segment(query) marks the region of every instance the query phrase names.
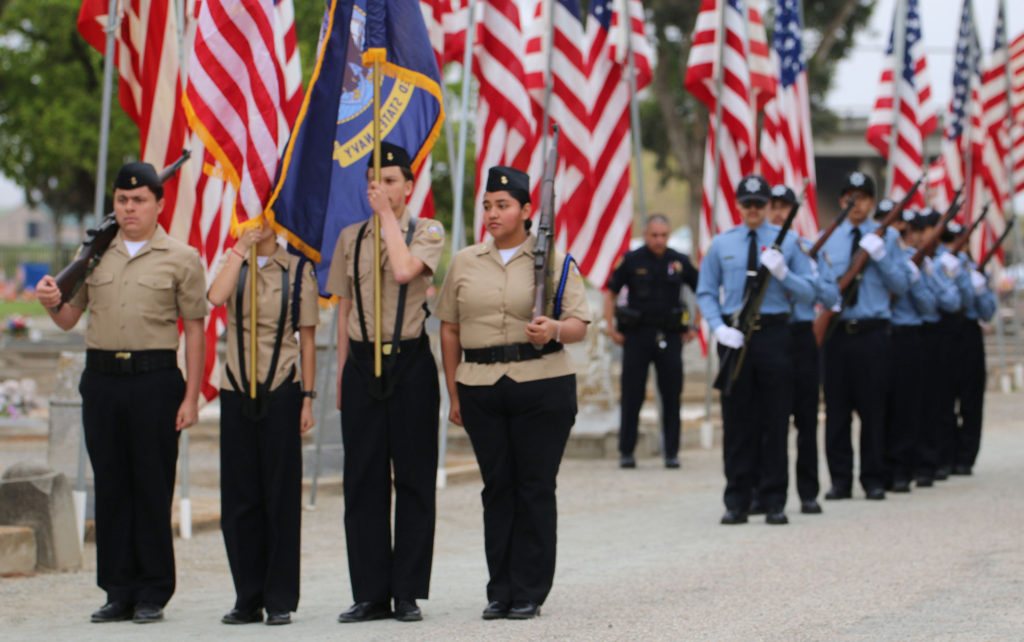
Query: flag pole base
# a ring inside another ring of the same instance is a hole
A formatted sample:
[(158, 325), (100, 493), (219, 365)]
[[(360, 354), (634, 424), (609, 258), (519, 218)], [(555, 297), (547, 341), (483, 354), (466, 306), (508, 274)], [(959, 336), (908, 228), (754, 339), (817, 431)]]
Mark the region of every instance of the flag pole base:
[(714, 432), (714, 427), (712, 422), (709, 420), (702, 423), (700, 429), (700, 442), (703, 449), (710, 449), (713, 447), (714, 439), (713, 440)]
[(1013, 390), (1013, 383), (1009, 374), (1003, 373), (1000, 377), (1000, 389), (1003, 394), (1010, 394)]
[(87, 502), (87, 491), (72, 490), (76, 521), (76, 526), (80, 548), (84, 545), (84, 540)]
[(1014, 377), (1016, 388), (1020, 389), (1024, 388), (1024, 364), (1019, 363), (1014, 366)]
[(187, 540), (192, 538), (192, 521), (191, 500), (188, 498), (182, 498), (179, 505), (180, 511), (180, 538)]

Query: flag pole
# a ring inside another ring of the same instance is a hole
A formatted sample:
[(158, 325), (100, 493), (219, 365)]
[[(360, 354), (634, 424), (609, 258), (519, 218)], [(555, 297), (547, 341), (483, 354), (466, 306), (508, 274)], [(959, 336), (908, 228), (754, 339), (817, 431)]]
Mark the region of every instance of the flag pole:
[(455, 190), (453, 196), (453, 211), (451, 253), (452, 257), (462, 247), (465, 239), (463, 207), (463, 196), (465, 181), (467, 137), (472, 61), (476, 33), (475, 28), (475, 18), (476, 0), (469, 0), (468, 7), (467, 29), (464, 48), (461, 95), (461, 106), (462, 116), (459, 131), (455, 180)]
[[(725, 2), (719, 2), (717, 6), (718, 16), (716, 31), (715, 88), (716, 96), (714, 133), (722, 130), (723, 108), (721, 97), (724, 83), (724, 36)], [(700, 442), (703, 448), (710, 449), (713, 445), (714, 428), (711, 419), (711, 411), (713, 391), (712, 356), (715, 351), (714, 338), (708, 324), (707, 355), (705, 367), (705, 420), (701, 426)], [(720, 140), (716, 135), (713, 153), (713, 188), (711, 206), (711, 220), (707, 223), (709, 237), (713, 237), (720, 191), (718, 185), (720, 178), (720, 165), (721, 159)]]
[(553, 89), (553, 74), (552, 70), (553, 62), (553, 0), (543, 0), (545, 26), (544, 41), (545, 52), (543, 114), (541, 134), (542, 150), (542, 158), (547, 158), (549, 139), (548, 135), (550, 124), (550, 106)]
[(629, 0), (619, 0), (620, 6), (620, 14), (623, 18), (620, 28), (624, 28), (627, 55), (628, 59), (628, 74), (630, 89), (631, 130), (633, 146), (634, 163), (637, 181), (636, 196), (637, 205), (641, 218), (645, 223), (647, 218), (642, 155), (641, 127), (637, 93), (637, 85), (632, 38), (632, 19), (629, 9)]
[(897, 0), (893, 30), (893, 63), (892, 76), (893, 98), (892, 117), (887, 164), (887, 171), (884, 197), (890, 196), (893, 188), (894, 161), (897, 143), (897, 131), (899, 115), (901, 107), (900, 85), (903, 73), (906, 45), (906, 17), (907, 9), (906, 0)]
[[(380, 378), (382, 373), (382, 275), (381, 270), (380, 215), (377, 211), (373, 215), (374, 247), (374, 376)], [(373, 181), (379, 183), (381, 179), (381, 104), (380, 100), (382, 67), (384, 55), (384, 50), (372, 50), (373, 114), (372, 132), (373, 136)]]

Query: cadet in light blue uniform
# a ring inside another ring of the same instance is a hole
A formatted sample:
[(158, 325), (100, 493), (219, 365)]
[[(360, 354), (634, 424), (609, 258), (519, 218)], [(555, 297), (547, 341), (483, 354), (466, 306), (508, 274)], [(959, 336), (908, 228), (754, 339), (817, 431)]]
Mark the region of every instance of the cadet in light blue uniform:
[(756, 329), (750, 336), (742, 366), (730, 394), (722, 397), (724, 466), (727, 481), (724, 497), (726, 512), (721, 520), (723, 524), (746, 523), (756, 477), (760, 472), (760, 492), (769, 524), (784, 524), (788, 522), (784, 509), (788, 484), (786, 436), (791, 402), (792, 379), (791, 339), (788, 323), (792, 299), (810, 303), (814, 297), (809, 261), (797, 246), (797, 237), (792, 232), (786, 236), (780, 250), (770, 249), (781, 229), (765, 221), (765, 206), (770, 198), (770, 187), (762, 177), (751, 174), (740, 181), (736, 193), (744, 223), (715, 237), (701, 265), (697, 291), (698, 304), (718, 342), (720, 359), (728, 348), (737, 349), (744, 345), (744, 333), (728, 324), (740, 309), (746, 292), (762, 263), (770, 273)]
[(861, 422), (860, 455), (860, 481), (869, 499), (884, 499), (884, 454), (885, 400), (889, 385), (886, 366), (889, 350), (890, 302), (892, 295), (902, 295), (909, 287), (909, 272), (895, 230), (887, 230), (883, 238), (873, 232), (880, 226), (868, 218), (874, 209), (874, 182), (862, 172), (853, 172), (848, 176), (841, 193), (841, 199), (852, 197), (856, 200), (845, 221), (836, 230), (823, 247), (837, 275), (844, 275), (859, 250), (865, 250), (870, 257), (866, 268), (843, 295), (843, 309), (831, 335), (824, 343), (824, 391), (826, 406), (826, 454), (833, 487), (824, 495), (827, 500), (851, 498), (853, 479), (853, 450), (851, 444), (852, 411), (857, 412)]

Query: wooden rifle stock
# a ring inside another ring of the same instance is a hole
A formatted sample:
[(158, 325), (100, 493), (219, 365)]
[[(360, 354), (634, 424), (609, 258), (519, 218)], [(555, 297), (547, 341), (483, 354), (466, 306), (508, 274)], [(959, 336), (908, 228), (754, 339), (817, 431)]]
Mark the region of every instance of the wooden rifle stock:
[(553, 126), (551, 147), (545, 160), (541, 189), (540, 215), (538, 221), (537, 240), (533, 251), (534, 261), (534, 276), (535, 286), (534, 315), (550, 317), (553, 313), (554, 293), (553, 279), (555, 198), (554, 181), (558, 160), (558, 150), (559, 128), (557, 124)]
[(998, 238), (989, 251), (978, 264), (977, 268), (979, 272), (984, 272), (985, 267), (990, 260), (995, 256), (1003, 242), (1005, 241), (1015, 224), (1016, 218), (1011, 218), (1004, 229), (1002, 233)]
[(807, 254), (810, 260), (816, 260), (821, 249), (840, 224), (844, 221), (857, 200), (853, 198), (848, 198), (846, 204), (840, 212), (839, 216), (836, 219), (820, 236), (808, 251)]
[[(61, 293), (61, 302), (54, 308), (54, 312), (58, 311), (62, 305), (72, 298), (117, 234), (119, 226), (113, 213), (108, 213), (96, 227), (88, 230), (85, 241), (73, 261), (56, 275), (55, 282)], [(183, 149), (182, 154), (175, 162), (158, 173), (158, 178), (162, 184), (171, 178), (190, 157), (190, 150)]]
[(922, 240), (919, 248), (911, 258), (911, 260), (915, 265), (920, 266), (925, 256), (931, 256), (938, 244), (941, 233), (945, 226), (956, 214), (961, 208), (963, 203), (958, 200), (963, 187), (961, 187), (955, 194), (954, 198), (950, 206), (934, 227), (928, 231), (927, 237)]
[[(837, 283), (842, 303), (855, 280), (859, 280), (868, 264), (869, 256), (861, 247), (851, 258), (849, 267)], [(884, 239), (888, 227), (899, 218), (925, 178), (925, 174), (922, 174), (899, 204), (882, 220), (879, 226), (873, 233)], [(819, 347), (823, 344), (831, 330), (841, 311), (830, 309), (823, 309), (814, 322), (813, 329), (816, 342)]]
[(981, 212), (968, 229), (955, 238), (948, 248), (951, 253), (956, 255), (965, 248), (971, 237), (974, 232), (983, 220), (987, 214), (991, 205), (991, 200), (984, 205)]

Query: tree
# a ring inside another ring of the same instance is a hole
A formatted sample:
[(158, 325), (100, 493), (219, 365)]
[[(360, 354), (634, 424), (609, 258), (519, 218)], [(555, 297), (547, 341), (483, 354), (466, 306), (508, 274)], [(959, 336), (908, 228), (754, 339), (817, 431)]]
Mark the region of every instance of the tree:
[[(30, 205), (45, 203), (54, 213), (58, 227), (62, 218), (69, 214), (81, 217), (92, 211), (96, 176), (102, 84), (102, 58), (78, 34), (76, 24), (80, 0), (10, 0), (0, 5), (0, 117), (0, 171), (24, 189)], [(112, 110), (108, 167), (115, 167), (137, 156), (138, 132), (126, 114), (117, 107), (116, 98)]]
[[(707, 136), (708, 110), (683, 88), (683, 83), (692, 34), (701, 3), (675, 0), (647, 0), (648, 27), (653, 33), (658, 63), (654, 69), (650, 97), (641, 104), (643, 147), (656, 153), (660, 180), (681, 179), (691, 186), (690, 216), (692, 229), (697, 230), (702, 194), (700, 187), (703, 174), (705, 141)], [(808, 81), (812, 114), (812, 130), (817, 137), (835, 131), (839, 119), (825, 107), (824, 100), (833, 80), (836, 64), (849, 53), (856, 32), (867, 24), (875, 4), (874, 0), (806, 0), (804, 4), (805, 52), (808, 62)], [(770, 13), (765, 19), (766, 25), (771, 26)]]

